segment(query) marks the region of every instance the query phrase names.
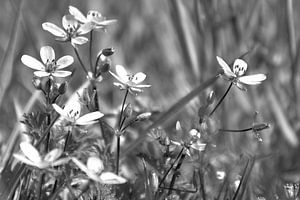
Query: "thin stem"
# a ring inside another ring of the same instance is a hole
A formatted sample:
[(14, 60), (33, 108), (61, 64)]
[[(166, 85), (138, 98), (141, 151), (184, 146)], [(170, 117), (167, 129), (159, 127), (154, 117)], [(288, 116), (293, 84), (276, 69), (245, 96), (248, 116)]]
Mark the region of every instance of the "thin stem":
[(121, 130), (122, 126), (121, 128), (122, 122), (122, 120), (124, 108), (126, 101), (129, 91), (128, 89), (127, 89), (124, 97), (121, 109), (121, 111), (119, 119), (119, 130)]
[(118, 176), (119, 169), (119, 165), (120, 151), (120, 135), (118, 135), (117, 138), (117, 153), (116, 158), (117, 156), (116, 161), (116, 173)]
[(228, 88), (217, 104), (214, 109), (213, 109), (209, 115), (209, 117), (212, 115), (222, 102), (225, 98), (231, 88), (233, 84), (232, 82), (231, 82)]
[(70, 130), (69, 129), (65, 140), (64, 149), (63, 151), (65, 152), (67, 149), (68, 144), (72, 136), (72, 131)]
[(77, 47), (72, 48), (74, 49), (75, 53), (80, 64), (85, 73), (86, 73), (87, 77), (89, 77), (89, 76), (88, 72), (83, 63), (76, 48)]
[(238, 130), (222, 129), (219, 129), (220, 132), (245, 132), (253, 130), (252, 126), (251, 128), (242, 129)]
[[(186, 155), (185, 153), (182, 153), (178, 163), (174, 171), (174, 173), (171, 180), (170, 185), (171, 186), (169, 188), (173, 188), (174, 185), (177, 177), (178, 177), (180, 172), (178, 171), (180, 168)], [(173, 192), (171, 191), (173, 190), (169, 189), (168, 195), (169, 195)]]
[(175, 160), (167, 171), (164, 175), (161, 181), (160, 182), (158, 187), (160, 188), (162, 184), (171, 170), (172, 170), (174, 166), (177, 161), (177, 159), (178, 161), (180, 157), (181, 159), (181, 156), (185, 147), (182, 147), (181, 151), (180, 151)]
[(93, 30), (91, 30), (90, 32), (90, 36), (89, 51), (89, 58), (90, 68), (91, 72), (93, 72), (92, 59), (92, 49), (93, 35)]

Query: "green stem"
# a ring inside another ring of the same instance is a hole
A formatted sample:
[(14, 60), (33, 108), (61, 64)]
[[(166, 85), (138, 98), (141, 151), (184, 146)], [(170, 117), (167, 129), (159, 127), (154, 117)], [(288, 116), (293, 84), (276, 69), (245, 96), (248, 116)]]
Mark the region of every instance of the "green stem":
[(214, 109), (213, 109), (209, 115), (209, 117), (212, 115), (222, 102), (225, 98), (231, 88), (233, 84), (232, 82), (231, 82), (228, 88), (217, 104)]
[(74, 50), (78, 60), (81, 66), (85, 73), (86, 73), (87, 77), (89, 77), (89, 76), (88, 72), (83, 63), (76, 48), (77, 47), (73, 47)]
[(121, 130), (122, 126), (121, 128), (122, 123), (122, 119), (124, 110), (124, 108), (126, 101), (129, 91), (128, 89), (127, 89), (124, 97), (121, 109), (121, 111), (119, 119), (119, 124), (118, 122), (119, 126), (119, 130)]
[[(171, 180), (169, 188), (174, 188), (173, 187), (174, 185), (177, 177), (178, 177), (180, 172), (179, 171), (180, 168), (186, 155), (185, 153), (182, 153), (177, 165), (175, 169), (174, 168), (174, 173)], [(169, 189), (168, 195), (169, 195), (173, 192), (171, 191), (173, 190)]]
[(89, 51), (89, 58), (90, 68), (91, 72), (95, 71), (93, 70), (92, 61), (92, 48), (93, 34), (93, 30), (91, 30), (90, 32), (90, 36)]
[(119, 165), (120, 151), (120, 135), (118, 135), (117, 138), (117, 153), (116, 158), (117, 156), (116, 163), (116, 173), (118, 176), (119, 169)]
[(238, 130), (234, 130), (224, 129), (219, 129), (220, 132), (245, 132), (253, 130), (252, 126), (251, 128), (242, 129)]

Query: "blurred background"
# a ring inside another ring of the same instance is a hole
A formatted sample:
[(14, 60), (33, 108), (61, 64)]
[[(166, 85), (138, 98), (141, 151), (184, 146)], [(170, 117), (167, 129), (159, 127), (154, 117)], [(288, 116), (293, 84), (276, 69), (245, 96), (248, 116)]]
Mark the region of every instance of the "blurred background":
[[(220, 134), (216, 141), (217, 148), (216, 155), (211, 155), (213, 159), (218, 160), (217, 155), (224, 155), (226, 161), (239, 159), (233, 155), (247, 154), (267, 156), (256, 164), (252, 171), (256, 175), (252, 180), (257, 184), (253, 190), (257, 195), (283, 189), (284, 182), (300, 182), (299, 139), (300, 122), (299, 75), (298, 71), (300, 50), (299, 40), (300, 24), (298, 20), (300, 16), (300, 2), (289, 0), (170, 0), (131, 0), (123, 1), (84, 0), (1, 0), (0, 15), (0, 58), (0, 143), (4, 145), (18, 122), (14, 104), (19, 104), (24, 107), (35, 92), (32, 82), (33, 71), (20, 63), (20, 57), (25, 54), (38, 58), (41, 46), (49, 45), (54, 48), (57, 58), (70, 54), (76, 59), (73, 67), (78, 69), (74, 78), (70, 81), (69, 90), (74, 90), (82, 83), (84, 77), (71, 45), (55, 41), (53, 35), (41, 29), (41, 24), (48, 21), (61, 26), (61, 17), (68, 12), (68, 6), (72, 5), (78, 8), (85, 14), (90, 10), (97, 10), (109, 19), (118, 19), (117, 23), (109, 27), (107, 31), (94, 33), (93, 53), (94, 59), (101, 48), (113, 47), (117, 50), (112, 59), (113, 65), (121, 64), (134, 73), (141, 71), (147, 74), (146, 83), (153, 86), (137, 99), (150, 110), (164, 111), (198, 85), (211, 77), (215, 76), (220, 68), (215, 60), (218, 55), (229, 63), (246, 53), (244, 58), (248, 64), (247, 74), (264, 73), (269, 77), (259, 86), (249, 86), (247, 92), (241, 91), (235, 87), (231, 90), (214, 117), (219, 128), (240, 129), (251, 127), (254, 122), (270, 123), (271, 128), (261, 132), (262, 144), (250, 133), (228, 133)], [(218, 100), (230, 84), (221, 78), (216, 83), (186, 106), (167, 126), (173, 126), (175, 120), (181, 120), (190, 129), (198, 120), (197, 113), (210, 90), (214, 90)], [(100, 109), (105, 113), (119, 105), (123, 94), (112, 88), (112, 76), (106, 76), (98, 89), (100, 98), (103, 103)], [(79, 51), (84, 62), (88, 62), (88, 45), (81, 45)], [(259, 112), (258, 119), (253, 119), (255, 111)], [(271, 180), (275, 184), (266, 188)], [(36, 110), (35, 106), (30, 110)]]

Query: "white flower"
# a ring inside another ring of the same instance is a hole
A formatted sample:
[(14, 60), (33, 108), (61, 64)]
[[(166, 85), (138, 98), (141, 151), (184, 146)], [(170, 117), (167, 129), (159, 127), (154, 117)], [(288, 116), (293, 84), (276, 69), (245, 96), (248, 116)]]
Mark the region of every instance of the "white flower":
[(55, 53), (52, 47), (48, 46), (42, 46), (40, 50), (40, 56), (43, 63), (42, 63), (38, 60), (28, 55), (23, 55), (21, 58), (22, 63), (28, 67), (33, 69), (36, 70), (34, 73), (35, 76), (40, 77), (52, 76), (57, 77), (66, 77), (72, 74), (70, 71), (66, 71), (60, 70), (67, 67), (71, 65), (74, 61), (73, 57), (68, 55), (62, 57), (56, 61), (55, 58)]
[(115, 77), (120, 83), (114, 82), (114, 85), (118, 87), (122, 90), (124, 90), (128, 89), (130, 93), (135, 94), (143, 92), (144, 91), (140, 88), (147, 88), (152, 86), (150, 85), (141, 85), (140, 83), (144, 81), (146, 79), (146, 75), (144, 73), (140, 72), (137, 73), (133, 75), (128, 74), (128, 73), (123, 66), (119, 65), (116, 65), (116, 74), (110, 71), (111, 75)]
[(86, 17), (84, 16), (80, 10), (75, 7), (71, 6), (69, 6), (69, 13), (75, 17), (75, 19), (84, 24), (87, 23), (91, 23), (93, 27), (93, 29), (106, 29), (106, 27), (116, 22), (116, 20), (107, 20), (102, 16), (100, 12), (91, 10), (91, 11), (88, 12)]
[(91, 31), (93, 27), (91, 23), (80, 24), (75, 18), (73, 15), (64, 15), (62, 19), (62, 25), (64, 29), (63, 29), (52, 23), (48, 22), (43, 23), (42, 26), (43, 29), (51, 33), (55, 36), (58, 37), (57, 40), (64, 41), (70, 41), (71, 43), (75, 48), (76, 44), (81, 45), (87, 42), (89, 40), (85, 37), (81, 36)]
[(14, 153), (16, 154), (12, 155), (18, 160), (28, 165), (43, 169), (53, 166), (57, 166), (62, 165), (68, 162), (69, 160), (68, 158), (64, 158), (60, 159), (58, 158), (62, 155), (63, 151), (62, 149), (54, 149), (49, 152), (43, 157), (40, 154), (36, 148), (31, 144), (27, 142), (21, 142), (20, 144), (20, 148), (23, 154)]
[(103, 116), (105, 115), (98, 111), (97, 111), (86, 114), (80, 117), (81, 107), (80, 103), (77, 100), (66, 105), (64, 109), (63, 109), (56, 104), (52, 104), (52, 105), (56, 112), (58, 112), (63, 118), (72, 123), (75, 125), (88, 125), (92, 124), (97, 123), (97, 120)]
[(247, 69), (247, 64), (244, 60), (240, 59), (236, 59), (234, 62), (233, 66), (233, 70), (231, 70), (228, 64), (221, 58), (217, 56), (217, 60), (224, 72), (225, 78), (233, 83), (240, 89), (245, 91), (246, 89), (243, 85), (243, 84), (252, 85), (257, 85), (259, 84), (266, 79), (266, 75), (264, 74), (257, 74), (253, 75), (243, 76), (245, 73)]
[(103, 162), (97, 157), (89, 157), (87, 161), (87, 165), (85, 165), (80, 161), (76, 158), (73, 157), (72, 160), (83, 172), (85, 172), (88, 177), (93, 180), (100, 183), (105, 184), (122, 184), (126, 182), (127, 180), (111, 172), (103, 172), (104, 166), (103, 167)]

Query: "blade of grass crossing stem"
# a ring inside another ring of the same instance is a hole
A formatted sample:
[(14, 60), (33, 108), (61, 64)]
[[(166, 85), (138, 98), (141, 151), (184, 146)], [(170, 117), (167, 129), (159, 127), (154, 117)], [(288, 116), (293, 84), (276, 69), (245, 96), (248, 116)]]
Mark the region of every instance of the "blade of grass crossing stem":
[(248, 160), (242, 175), (242, 177), (240, 181), (240, 183), (236, 191), (232, 200), (237, 200), (242, 199), (243, 196), (246, 190), (248, 181), (255, 162), (255, 158), (254, 157), (250, 157)]
[(218, 78), (218, 76), (214, 76), (203, 83), (201, 84), (190, 92), (185, 96), (183, 97), (169, 108), (166, 112), (162, 113), (158, 119), (153, 122), (154, 123), (145, 129), (146, 130), (141, 131), (141, 136), (135, 141), (126, 149), (125, 149), (121, 155), (121, 158), (125, 156), (137, 147), (145, 140), (147, 136), (147, 132), (148, 132), (152, 129), (164, 124), (178, 113), (187, 104), (201, 92), (203, 91), (213, 84)]

